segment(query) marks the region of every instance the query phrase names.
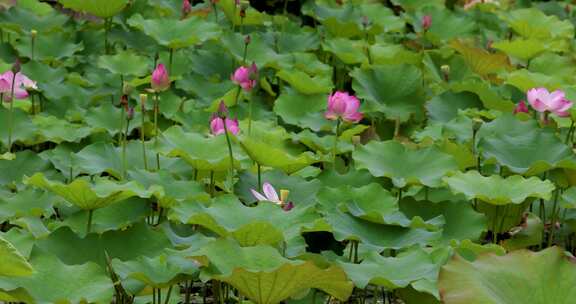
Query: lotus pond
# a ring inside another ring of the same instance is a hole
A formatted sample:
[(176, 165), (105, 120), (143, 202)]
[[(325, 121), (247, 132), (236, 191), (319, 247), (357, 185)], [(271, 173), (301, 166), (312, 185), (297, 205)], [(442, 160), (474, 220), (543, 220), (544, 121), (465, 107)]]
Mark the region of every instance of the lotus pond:
[(349, 303), (426, 304), (576, 304), (576, 155), (574, 151), (576, 124), (576, 73), (575, 42), (576, 6), (573, 1), (485, 0), (151, 0), (0, 0), (0, 215), (0, 303), (244, 303), (267, 304)]

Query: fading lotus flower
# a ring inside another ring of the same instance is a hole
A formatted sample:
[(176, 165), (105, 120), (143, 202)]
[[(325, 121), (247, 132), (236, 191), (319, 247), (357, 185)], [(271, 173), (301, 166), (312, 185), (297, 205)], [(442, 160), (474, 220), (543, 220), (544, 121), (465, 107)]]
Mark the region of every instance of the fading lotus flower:
[(431, 15), (426, 15), (422, 17), (421, 21), (421, 25), (424, 31), (428, 31), (430, 28), (432, 24), (432, 19)]
[(521, 100), (516, 106), (513, 113), (515, 114), (520, 113), (529, 113), (529, 110), (524, 100)]
[[(235, 135), (239, 133), (240, 129), (239, 128), (239, 124), (237, 119), (222, 118), (217, 116), (218, 115), (213, 115), (211, 119), (210, 125), (211, 133), (216, 136), (222, 134), (224, 134), (226, 129), (231, 133)], [(224, 127), (224, 123), (225, 121), (226, 125)]]
[(256, 85), (256, 80), (258, 71), (257, 67), (254, 62), (250, 67), (241, 66), (235, 71), (231, 78), (233, 82), (241, 86), (244, 90), (249, 91), (253, 89)]
[(14, 81), (14, 97), (17, 99), (26, 99), (29, 95), (28, 90), (37, 90), (37, 84), (26, 76), (20, 72), (16, 72), (16, 74), (11, 70), (9, 70), (0, 75), (0, 93), (4, 93), (4, 101), (11, 101), (12, 82)]
[(346, 92), (338, 91), (328, 97), (328, 108), (325, 114), (325, 118), (332, 120), (342, 119), (346, 121), (351, 122), (357, 123), (363, 118), (363, 114), (357, 111), (360, 105), (360, 101), (354, 96), (350, 95)]
[(569, 114), (568, 110), (572, 107), (573, 103), (569, 100), (565, 98), (565, 93), (560, 90), (550, 92), (545, 88), (532, 88), (527, 93), (527, 97), (528, 101), (533, 108), (537, 111), (542, 113), (546, 112), (550, 112), (562, 117), (568, 116)]
[(170, 80), (169, 75), (164, 65), (162, 64), (158, 64), (152, 74), (151, 83), (152, 89), (157, 92), (167, 90), (170, 86)]
[(181, 11), (182, 15), (182, 18), (184, 18), (191, 13), (192, 9), (192, 8), (191, 4), (189, 0), (183, 0), (182, 3)]
[(277, 204), (281, 206), (283, 210), (288, 211), (294, 208), (294, 204), (291, 202), (286, 202), (289, 194), (289, 190), (281, 190), (281, 194), (280, 197), (273, 186), (269, 182), (265, 182), (262, 187), (264, 193), (262, 194), (251, 188), (251, 193), (257, 200), (262, 201), (269, 201)]

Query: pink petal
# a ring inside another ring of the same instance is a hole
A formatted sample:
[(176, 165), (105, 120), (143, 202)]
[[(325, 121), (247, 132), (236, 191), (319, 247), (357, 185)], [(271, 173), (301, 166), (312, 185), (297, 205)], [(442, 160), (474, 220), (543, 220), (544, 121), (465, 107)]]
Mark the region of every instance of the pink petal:
[(338, 118), (338, 114), (337, 116), (334, 112), (330, 111), (326, 111), (324, 115), (326, 119), (331, 120), (337, 120)]
[(356, 112), (360, 106), (360, 103), (358, 99), (354, 96), (348, 96), (347, 100), (346, 101), (346, 108), (344, 114), (352, 114)]
[(237, 119), (228, 119), (227, 117), (226, 122), (226, 127), (231, 134), (237, 135), (238, 134), (240, 130), (239, 128), (239, 124)]
[(356, 123), (363, 119), (363, 114), (359, 112), (355, 112), (353, 113), (347, 114), (342, 118), (347, 121)]
[(11, 85), (6, 79), (2, 78), (0, 78), (0, 93), (10, 93), (11, 89)]
[(222, 118), (217, 117), (213, 117), (210, 124), (211, 133), (214, 135), (219, 135), (224, 133), (224, 123), (222, 119)]
[(250, 189), (251, 192), (254, 197), (259, 201), (267, 201), (268, 199), (258, 192), (253, 189)]
[(549, 94), (548, 91), (544, 88), (532, 88), (534, 89), (530, 89), (527, 93), (527, 97), (528, 101), (533, 108), (537, 111), (539, 112), (543, 112), (547, 110), (547, 104), (543, 101), (547, 99)]
[(277, 193), (273, 186), (270, 183), (266, 182), (263, 185), (263, 191), (268, 200), (272, 202), (278, 202), (280, 201)]

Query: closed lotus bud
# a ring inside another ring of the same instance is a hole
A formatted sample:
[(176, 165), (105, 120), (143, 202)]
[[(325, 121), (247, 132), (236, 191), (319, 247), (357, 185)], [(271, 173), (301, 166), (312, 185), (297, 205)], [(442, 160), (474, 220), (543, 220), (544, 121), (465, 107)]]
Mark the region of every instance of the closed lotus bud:
[(133, 119), (134, 115), (134, 107), (130, 106), (128, 106), (127, 113), (127, 120), (129, 120), (129, 121)]
[(189, 14), (191, 13), (192, 9), (191, 4), (189, 0), (183, 0), (182, 3), (181, 11), (182, 15), (182, 18), (184, 18)]
[(421, 25), (424, 31), (428, 31), (430, 28), (432, 24), (432, 19), (431, 15), (426, 15), (422, 17), (421, 21)]
[(168, 72), (163, 64), (158, 64), (154, 71), (153, 72), (151, 78), (151, 85), (153, 90), (157, 92), (167, 90), (170, 86), (170, 79), (168, 73)]
[(33, 29), (32, 28), (31, 32), (30, 32), (32, 37), (35, 38), (37, 35), (37, 31)]
[(221, 101), (219, 105), (217, 113), (218, 117), (222, 118), (226, 118), (228, 115), (228, 109), (225, 104), (224, 101)]
[(365, 30), (368, 26), (369, 28), (370, 22), (370, 21), (368, 17), (366, 16), (362, 16), (362, 24)]
[(142, 112), (144, 112), (146, 108), (147, 96), (146, 94), (141, 94), (139, 95), (140, 99), (140, 100)]
[(249, 45), (251, 42), (251, 37), (250, 35), (246, 35), (244, 39), (244, 43), (247, 45)]
[(529, 110), (524, 100), (521, 100), (516, 106), (513, 112), (514, 114), (523, 113), (529, 113)]
[(245, 18), (246, 16), (246, 8), (245, 6), (241, 6), (241, 8), (239, 14), (241, 18)]
[(127, 109), (128, 103), (128, 96), (124, 94), (124, 95), (121, 96), (120, 105), (126, 109)]
[(448, 65), (442, 65), (440, 68), (441, 70), (445, 81), (447, 81), (449, 80), (450, 70), (450, 66)]

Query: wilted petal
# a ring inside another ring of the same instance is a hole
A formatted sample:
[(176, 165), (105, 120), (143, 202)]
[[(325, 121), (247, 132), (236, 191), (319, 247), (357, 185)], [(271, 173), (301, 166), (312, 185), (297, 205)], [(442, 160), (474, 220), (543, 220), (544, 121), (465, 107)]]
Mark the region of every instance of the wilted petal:
[(280, 201), (277, 193), (273, 186), (269, 183), (267, 182), (263, 184), (263, 190), (264, 194), (269, 201), (274, 202), (278, 202)]
[(264, 196), (258, 192), (253, 189), (250, 189), (251, 192), (254, 197), (259, 201), (267, 201), (268, 199)]

